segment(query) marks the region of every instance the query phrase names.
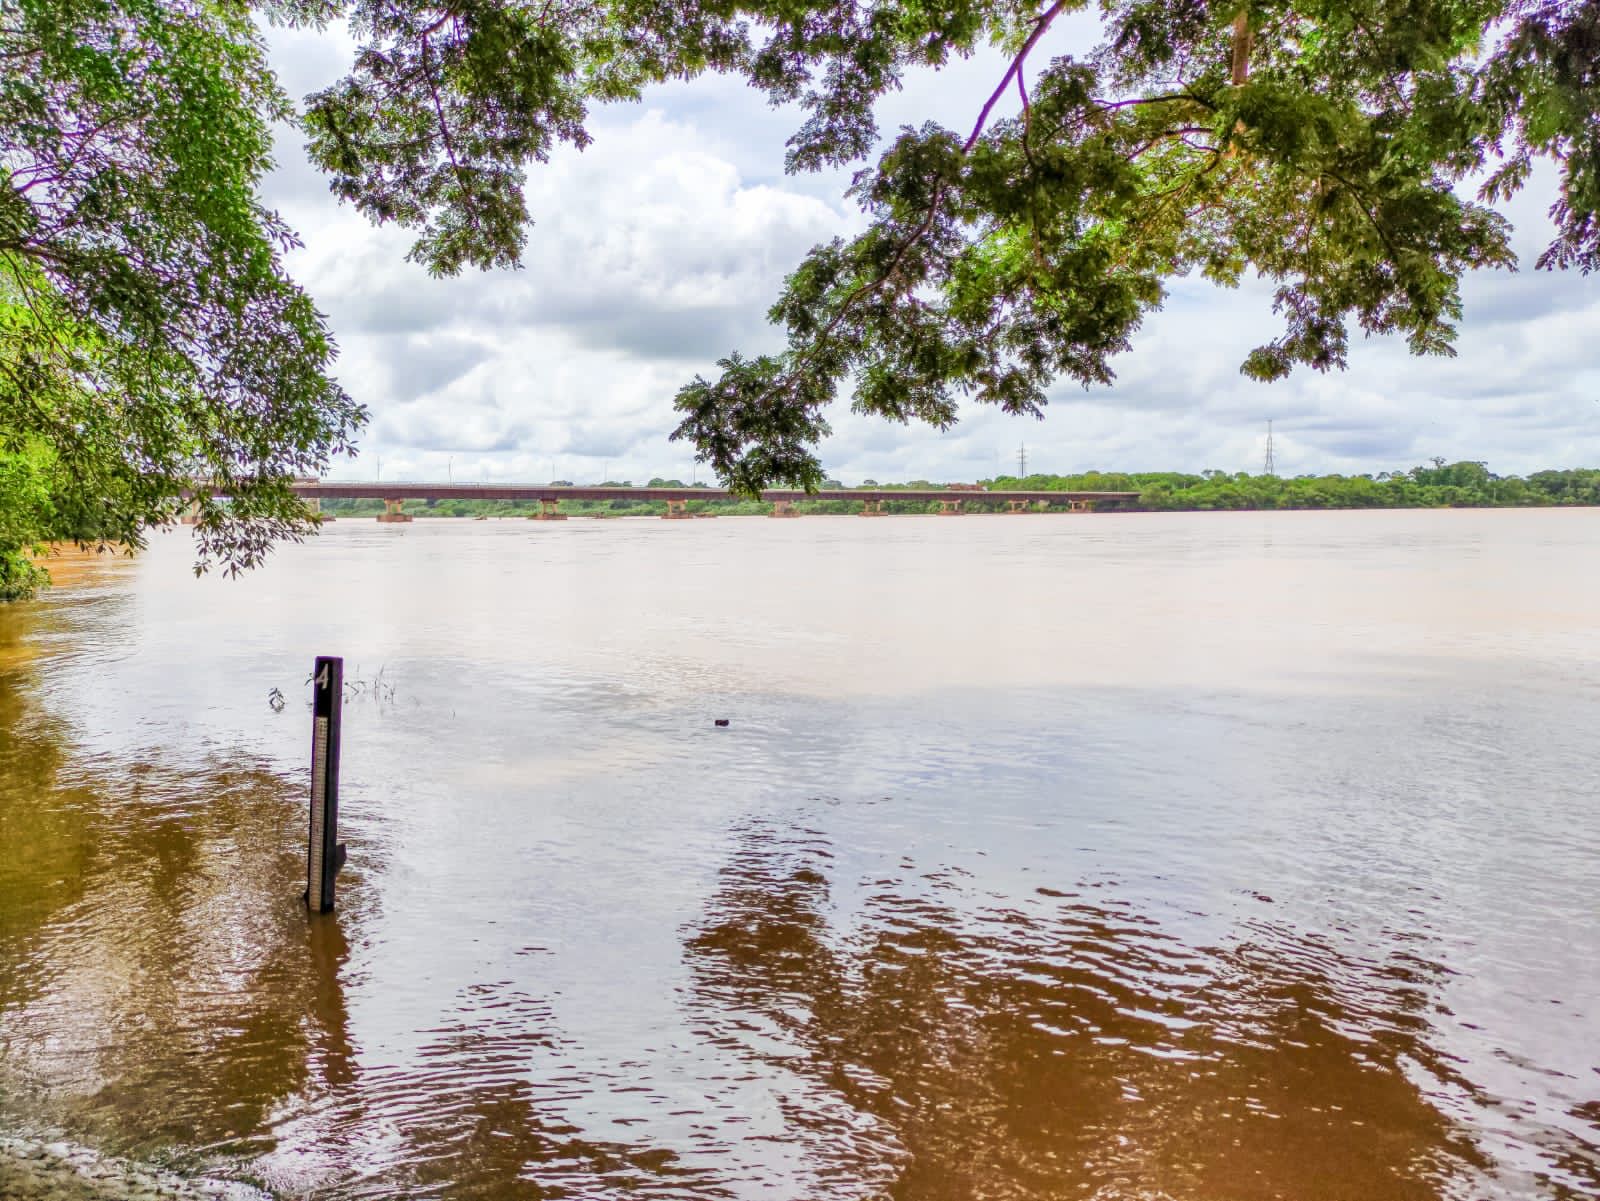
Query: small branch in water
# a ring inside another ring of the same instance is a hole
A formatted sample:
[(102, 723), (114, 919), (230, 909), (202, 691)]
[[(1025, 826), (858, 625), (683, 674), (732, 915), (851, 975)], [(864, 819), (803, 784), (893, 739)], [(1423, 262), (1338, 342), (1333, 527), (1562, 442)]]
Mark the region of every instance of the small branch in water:
[[(397, 704), (397, 692), (395, 687), (385, 679), (387, 668), (385, 664), (371, 679), (364, 679), (359, 676), (359, 669), (344, 677), (343, 699), (348, 702), (366, 697), (380, 704)], [(309, 674), (304, 682), (307, 687), (312, 686), (312, 679)]]

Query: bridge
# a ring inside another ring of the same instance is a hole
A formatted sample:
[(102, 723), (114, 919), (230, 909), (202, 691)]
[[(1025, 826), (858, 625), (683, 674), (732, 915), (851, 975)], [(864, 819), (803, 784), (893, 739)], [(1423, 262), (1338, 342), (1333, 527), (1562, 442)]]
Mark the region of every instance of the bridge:
[[(413, 518), (403, 510), (406, 500), (468, 500), (538, 502), (541, 511), (532, 515), (533, 520), (565, 520), (567, 515), (557, 511), (561, 500), (666, 502), (665, 519), (682, 519), (713, 515), (689, 513), (689, 500), (743, 500), (724, 488), (673, 486), (647, 487), (397, 482), (354, 482), (305, 480), (294, 483), (294, 492), (320, 511), (320, 501), (334, 499), (379, 499), (385, 504), (385, 512), (376, 516), (379, 522), (409, 522)], [(1073, 511), (1086, 512), (1099, 505), (1116, 507), (1138, 498), (1138, 492), (1017, 490), (989, 491), (969, 485), (919, 489), (874, 488), (824, 489), (814, 492), (780, 489), (762, 491), (761, 500), (773, 504), (772, 517), (799, 517), (795, 503), (806, 500), (843, 500), (862, 504), (861, 516), (883, 516), (888, 501), (939, 502), (941, 515), (960, 516), (968, 503), (1004, 504), (1006, 512), (1019, 513), (1064, 505)]]

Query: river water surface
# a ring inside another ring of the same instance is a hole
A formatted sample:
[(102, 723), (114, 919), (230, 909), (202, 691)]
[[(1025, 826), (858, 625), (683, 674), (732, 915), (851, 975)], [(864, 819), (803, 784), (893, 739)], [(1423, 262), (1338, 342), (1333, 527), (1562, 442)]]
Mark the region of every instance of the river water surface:
[[(80, 567), (42, 602), (0, 608), (0, 1129), (48, 1125), (95, 1145), (317, 1198), (1162, 1199), (1184, 1201), (1592, 1198), (1600, 1194), (1600, 819), (1594, 753), (1600, 722), (1600, 511), (652, 521), (338, 523), (245, 579), (193, 578), (188, 534), (159, 533), (144, 557)], [(341, 830), (350, 847), (336, 915), (311, 919), (302, 908), (311, 660), (322, 652), (347, 659)]]

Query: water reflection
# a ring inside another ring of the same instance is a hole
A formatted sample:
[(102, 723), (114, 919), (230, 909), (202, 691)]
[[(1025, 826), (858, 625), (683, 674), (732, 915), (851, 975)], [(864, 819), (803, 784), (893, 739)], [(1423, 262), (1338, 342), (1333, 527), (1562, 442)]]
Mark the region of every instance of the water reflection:
[(1437, 964), (1402, 954), (1380, 964), (1349, 964), (1324, 945), (1262, 921), (1225, 947), (1189, 948), (1114, 895), (1091, 887), (997, 903), (951, 872), (906, 870), (867, 885), (848, 903), (832, 894), (829, 844), (817, 834), (757, 822), (746, 829), (704, 923), (687, 938), (695, 1008), (719, 1040), (767, 1067), (792, 1071), (847, 1102), (842, 1112), (800, 1105), (786, 1112), (840, 1177), (829, 1195), (858, 1196), (867, 1180), (888, 1196), (908, 1198), (1427, 1198), (1476, 1196), (1489, 1164), (1468, 1135), (1430, 1103), (1422, 1087), (1463, 1084), (1423, 1037)]
[[(1095, 523), (744, 523), (661, 525), (338, 528), (237, 585), (191, 580), (181, 544), (0, 619), (0, 1106), (118, 1150), (160, 1150), (318, 1200), (431, 1197), (1136, 1198), (1577, 1198), (1600, 1194), (1594, 898), (1600, 871), (1586, 781), (1596, 694), (1577, 651), (1600, 647), (1588, 616), (1550, 609), (1552, 564), (1600, 562), (1567, 542), (1517, 538), (1511, 567), (1480, 568), (1498, 613), (1448, 571), (1458, 547), (1400, 533), (1273, 536), (1269, 559), (1236, 522), (1104, 536)], [(306, 712), (265, 707), (268, 686), (292, 690), (323, 649), (392, 669), (402, 701), (348, 708), (344, 836), (352, 848), (333, 921), (303, 913)]]
[(325, 1160), (318, 1195), (339, 1198), (396, 1197), (506, 1198), (637, 1195), (713, 1197), (723, 1194), (703, 1173), (681, 1165), (672, 1149), (595, 1138), (556, 1115), (561, 1095), (582, 1091), (593, 1082), (576, 1073), (559, 1080), (536, 1071), (536, 1062), (568, 1051), (548, 1004), (508, 983), (476, 986), (457, 999), (452, 1020), (441, 1028), (420, 1032), (420, 1044), (405, 1060), (363, 1071), (357, 1087), (332, 1098), (327, 1106), (313, 1106), (280, 1133), (302, 1164), (308, 1155)]
[[(51, 1117), (96, 1130), (108, 1145), (124, 1150), (176, 1141), (220, 1142), (259, 1128), (271, 1107), (301, 1087), (307, 1070), (308, 1021), (326, 1011), (315, 1001), (323, 976), (307, 970), (306, 920), (285, 903), (304, 867), (290, 849), (299, 823), (282, 781), (248, 763), (219, 763), (210, 775), (171, 777), (155, 764), (128, 764), (111, 782), (90, 771), (63, 772), (56, 749), (71, 744), (50, 722), (12, 724), (0, 777), (0, 823), (9, 850), (0, 866), (0, 988), (7, 1066), (50, 1098)], [(123, 1129), (116, 1118), (133, 1109), (147, 1112), (137, 1131)], [(0, 694), (15, 706), (16, 688), (0, 683)], [(158, 1096), (176, 1103), (151, 1108)]]

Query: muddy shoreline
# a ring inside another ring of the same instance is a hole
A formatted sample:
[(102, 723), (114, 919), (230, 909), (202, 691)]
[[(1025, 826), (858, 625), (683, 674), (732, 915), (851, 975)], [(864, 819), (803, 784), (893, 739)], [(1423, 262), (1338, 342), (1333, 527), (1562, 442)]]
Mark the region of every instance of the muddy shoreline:
[(8, 1201), (272, 1201), (269, 1194), (239, 1182), (186, 1178), (130, 1161), (101, 1155), (89, 1148), (63, 1141), (0, 1134), (0, 1197)]

